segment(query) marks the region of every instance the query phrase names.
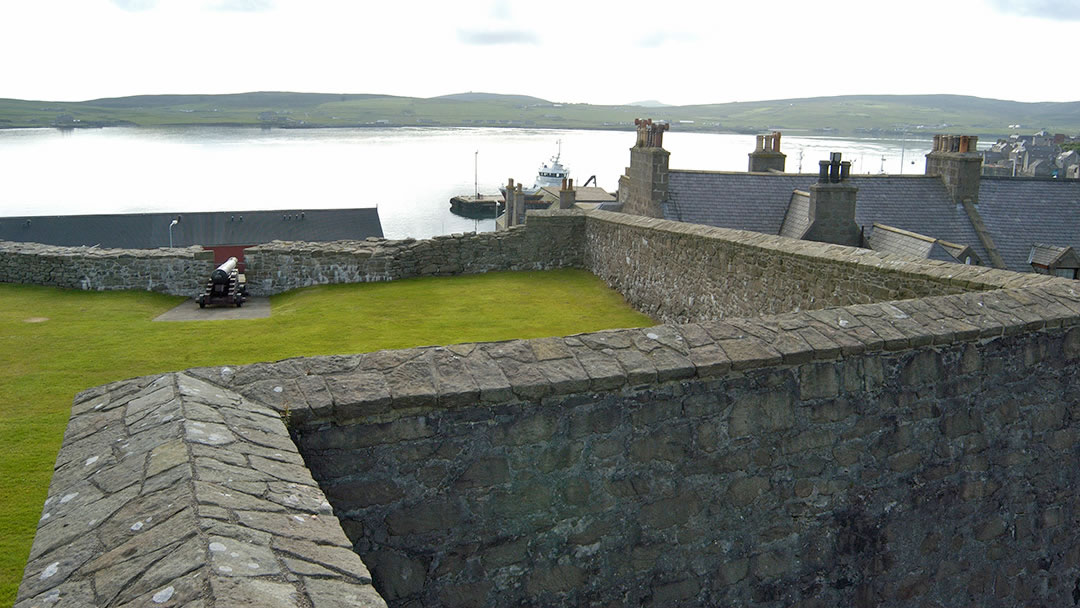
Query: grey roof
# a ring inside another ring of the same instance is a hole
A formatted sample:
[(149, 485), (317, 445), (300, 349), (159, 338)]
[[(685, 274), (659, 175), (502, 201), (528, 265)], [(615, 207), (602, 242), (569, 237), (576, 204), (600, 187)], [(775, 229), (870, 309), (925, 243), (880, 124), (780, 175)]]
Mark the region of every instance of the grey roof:
[(797, 190), (792, 193), (789, 206), (781, 229), (779, 234), (786, 237), (800, 239), (806, 234), (810, 227), (809, 214), (809, 193)]
[[(777, 235), (781, 233), (789, 203), (800, 202), (792, 197), (795, 190), (807, 190), (817, 179), (817, 174), (780, 174), (686, 171), (673, 171), (669, 173), (668, 201), (664, 208), (665, 219), (730, 228), (749, 230)], [(971, 246), (980, 260), (989, 259), (963, 207), (952, 202), (940, 178), (932, 176), (877, 175), (873, 176), (853, 176), (850, 182), (858, 187), (856, 214), (856, 222), (867, 231), (875, 222), (923, 234), (961, 245)]]
[(0, 217), (0, 240), (31, 242), (65, 246), (96, 245), (107, 248), (146, 249), (169, 246), (169, 224), (180, 215), (180, 221), (172, 230), (173, 244), (178, 247), (200, 246), (248, 246), (276, 240), (329, 241), (384, 236), (377, 208), (345, 209), (204, 212), (61, 216)]
[[(867, 238), (868, 245), (872, 250), (951, 262), (965, 262), (968, 256), (975, 257), (970, 247), (959, 245), (924, 235), (882, 224), (875, 223)], [(977, 263), (977, 259), (973, 259), (973, 263)]]
[(807, 190), (817, 178), (816, 174), (784, 174), (725, 172), (683, 171), (672, 170), (669, 174), (668, 200), (664, 208), (665, 219), (773, 234), (779, 234), (788, 205), (794, 190)]
[(1062, 247), (1035, 243), (1032, 248), (1028, 258), (1028, 263), (1038, 265), (1044, 267), (1049, 267), (1054, 265), (1068, 253), (1074, 251), (1071, 247)]
[(1032, 245), (1038, 243), (1080, 250), (1080, 181), (1030, 178), (982, 177), (980, 184), (978, 210), (1008, 268), (1017, 271), (1031, 271), (1028, 260)]
[(884, 175), (852, 177), (852, 182), (859, 187), (856, 209), (856, 220), (859, 225), (868, 228), (875, 222), (926, 235), (952, 243), (970, 246), (981, 261), (990, 259), (962, 206), (952, 202), (941, 179), (935, 176), (909, 176)]

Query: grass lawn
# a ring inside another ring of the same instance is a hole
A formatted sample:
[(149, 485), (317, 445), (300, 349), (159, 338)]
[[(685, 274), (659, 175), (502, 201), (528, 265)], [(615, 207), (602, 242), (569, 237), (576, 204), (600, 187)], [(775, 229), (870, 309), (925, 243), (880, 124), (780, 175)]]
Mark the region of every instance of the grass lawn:
[(185, 322), (152, 322), (153, 318), (179, 304), (182, 298), (139, 292), (85, 292), (0, 283), (0, 435), (4, 442), (0, 470), (0, 607), (13, 604), (75, 394), (83, 389), (127, 378), (206, 365), (232, 365), (310, 355), (356, 353), (392, 348), (565, 335), (610, 328), (649, 326), (655, 322), (634, 310), (597, 278), (584, 271), (564, 270), (545, 272), (495, 273), (461, 277), (308, 288), (273, 297), (271, 318), (250, 320)]

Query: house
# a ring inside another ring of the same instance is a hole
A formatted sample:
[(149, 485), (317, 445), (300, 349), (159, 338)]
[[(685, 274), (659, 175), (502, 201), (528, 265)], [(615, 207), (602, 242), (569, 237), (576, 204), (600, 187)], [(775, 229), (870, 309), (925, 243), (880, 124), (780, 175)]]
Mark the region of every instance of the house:
[(1080, 258), (1072, 247), (1064, 247), (1036, 244), (1032, 246), (1029, 256), (1029, 263), (1036, 273), (1054, 275), (1072, 279), (1080, 279)]
[(976, 151), (977, 137), (937, 135), (923, 175), (853, 175), (839, 154), (819, 162), (819, 174), (791, 174), (773, 170), (766, 172), (687, 171), (668, 169), (670, 153), (658, 145), (649, 145), (649, 123), (639, 124), (638, 144), (631, 149), (631, 163), (620, 180), (619, 197), (624, 212), (691, 223), (813, 240), (1032, 273), (1030, 257), (1034, 244), (1080, 250), (1080, 181), (1022, 177), (989, 177), (981, 175), (982, 156)]

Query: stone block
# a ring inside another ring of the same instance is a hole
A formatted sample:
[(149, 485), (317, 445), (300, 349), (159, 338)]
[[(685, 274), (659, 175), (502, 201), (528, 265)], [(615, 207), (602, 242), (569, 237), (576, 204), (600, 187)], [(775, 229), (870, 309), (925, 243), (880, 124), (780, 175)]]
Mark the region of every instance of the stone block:
[(740, 391), (733, 396), (733, 405), (728, 421), (729, 434), (733, 437), (741, 437), (791, 428), (795, 422), (793, 394), (783, 386), (765, 391)]
[(800, 399), (804, 401), (825, 398), (836, 397), (839, 393), (839, 380), (836, 366), (831, 363), (806, 364), (799, 367), (799, 383)]
[(509, 480), (509, 470), (507, 460), (502, 457), (486, 457), (471, 462), (453, 484), (456, 489), (462, 489), (480, 487), (488, 487), (505, 483)]
[(525, 583), (526, 592), (532, 597), (537, 598), (547, 594), (563, 594), (580, 588), (584, 585), (586, 578), (586, 571), (574, 565), (553, 564), (544, 566), (538, 566), (531, 571)]
[(411, 556), (401, 552), (387, 549), (370, 553), (364, 556), (374, 575), (378, 590), (385, 600), (391, 603), (396, 603), (404, 599), (418, 595), (423, 589), (426, 582), (429, 558), (421, 556)]
[(541, 442), (549, 440), (555, 432), (558, 420), (554, 412), (542, 412), (532, 414), (514, 421), (507, 423), (495, 428), (492, 433), (492, 444), (499, 446), (504, 445), (517, 446)]
[(723, 585), (729, 586), (737, 583), (745, 578), (749, 572), (750, 560), (745, 558), (722, 561), (717, 571), (717, 581)]
[(456, 501), (441, 500), (400, 507), (392, 511), (386, 516), (385, 521), (389, 533), (395, 536), (403, 536), (448, 529), (463, 523), (461, 509)]
[(450, 608), (481, 608), (488, 605), (487, 597), (493, 586), (489, 580), (473, 583), (464, 583), (444, 586), (439, 592), (440, 605)]
[(682, 462), (691, 449), (691, 435), (689, 429), (684, 425), (675, 427), (663, 428), (637, 438), (633, 440), (630, 446), (630, 457), (633, 461), (646, 463), (656, 461), (666, 461), (676, 463)]
[(683, 492), (676, 496), (643, 505), (640, 511), (638, 520), (643, 526), (656, 529), (664, 529), (672, 526), (685, 524), (689, 519), (701, 511), (702, 507), (701, 501), (694, 492)]
[(728, 502), (736, 507), (742, 508), (748, 506), (755, 501), (758, 497), (767, 492), (772, 488), (771, 483), (767, 477), (741, 477), (732, 481), (728, 488), (726, 495)]

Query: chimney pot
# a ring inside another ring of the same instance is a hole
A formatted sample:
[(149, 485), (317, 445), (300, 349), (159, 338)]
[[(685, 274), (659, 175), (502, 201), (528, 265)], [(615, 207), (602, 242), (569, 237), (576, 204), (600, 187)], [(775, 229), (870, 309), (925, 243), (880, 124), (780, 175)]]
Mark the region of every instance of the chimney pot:
[(850, 173), (851, 161), (842, 161), (840, 164), (841, 168), (841, 172), (840, 179), (842, 181), (846, 180), (850, 177)]
[(779, 153), (781, 150), (780, 144), (781, 140), (781, 133), (778, 131), (773, 131), (773, 151)]
[(819, 163), (819, 172), (818, 183), (829, 183), (829, 175), (830, 161), (826, 160), (820, 160)]

